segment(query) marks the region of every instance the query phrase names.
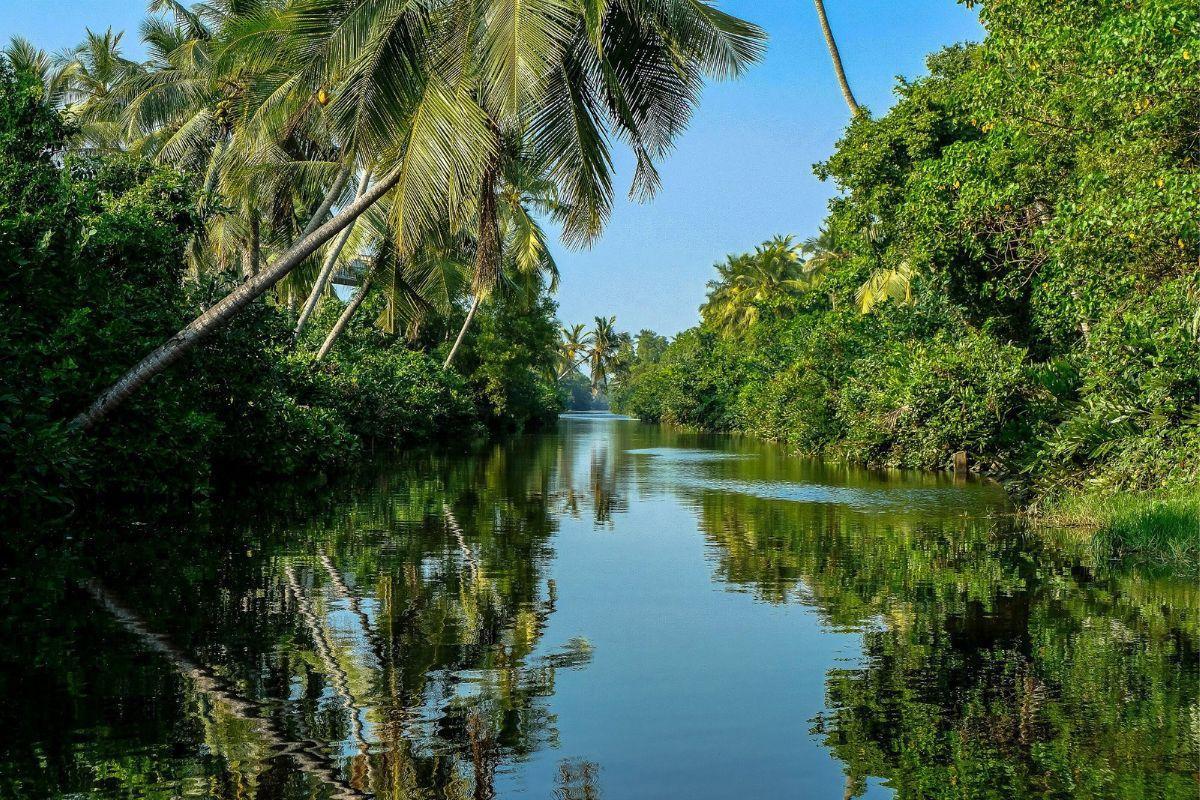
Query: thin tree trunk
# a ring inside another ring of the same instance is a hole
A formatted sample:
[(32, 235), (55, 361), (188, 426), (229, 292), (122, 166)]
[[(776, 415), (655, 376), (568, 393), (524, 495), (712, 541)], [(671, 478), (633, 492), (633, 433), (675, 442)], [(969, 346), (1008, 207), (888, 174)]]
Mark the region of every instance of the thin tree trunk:
[(559, 381), (563, 380), (566, 376), (579, 367), (589, 356), (586, 354), (572, 365), (571, 365), (560, 374), (557, 379)]
[(315, 363), (320, 363), (325, 357), (364, 301), (371, 284), (376, 267), (372, 268), (365, 276), (357, 291), (335, 323), (320, 348), (315, 358)]
[(500, 243), (495, 191), (495, 186), (499, 172), (499, 165), (494, 161), (485, 171), (481, 182), (479, 220), (476, 255), (472, 289), (474, 299), (463, 325), (444, 363), (443, 368), (449, 368), (461, 344), (477, 310), (482, 295), (493, 288), (498, 280), (500, 267)]
[[(298, 319), (293, 335), (293, 342), (297, 341), (315, 309), (326, 288), (333, 273), (339, 256), (353, 230), (355, 222), (351, 222), (342, 231), (330, 247), (317, 278)], [(366, 191), (369, 185), (370, 175), (370, 170), (365, 170), (360, 180), (356, 191), (355, 198), (361, 197)]]
[(845, 100), (854, 116), (860, 113), (860, 108), (852, 92), (845, 74), (839, 51), (828, 22), (824, 6), (823, 0), (814, 0), (820, 25), (833, 63), (835, 73)]
[(249, 252), (249, 267), (247, 271), (250, 276), (258, 273), (260, 267), (261, 253), (261, 216), (256, 206), (251, 211), (250, 218), (250, 232), (251, 238)]
[(237, 288), (144, 358), (95, 399), (91, 406), (72, 421), (71, 428), (83, 431), (90, 429), (123, 403), (153, 377), (160, 373), (191, 350), (205, 337), (221, 327), (375, 203), (398, 182), (402, 171), (397, 167), (362, 196), (348, 205), (327, 222), (299, 241), (266, 268)]
[(473, 301), (466, 318), (451, 349), (443, 365), (444, 370), (449, 368), (462, 342), (480, 303), (480, 295), (476, 294)]
[(330, 210), (341, 194), (350, 175), (350, 167), (343, 167), (338, 173), (333, 183), (315, 212), (313, 214), (299, 238), (304, 239), (313, 233), (321, 224), (325, 216)]

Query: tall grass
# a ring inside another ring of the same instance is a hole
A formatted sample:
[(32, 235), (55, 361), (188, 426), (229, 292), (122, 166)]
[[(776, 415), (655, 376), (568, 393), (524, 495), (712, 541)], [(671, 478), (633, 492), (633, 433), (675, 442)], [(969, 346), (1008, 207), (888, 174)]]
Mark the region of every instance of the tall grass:
[(1200, 565), (1200, 487), (1182, 487), (1150, 493), (1124, 493), (1111, 495), (1081, 494), (1065, 497), (1049, 508), (1041, 520), (1050, 525), (1088, 529), (1092, 531), (1092, 543), (1100, 556), (1110, 558), (1128, 558), (1169, 564), (1175, 567), (1193, 569)]

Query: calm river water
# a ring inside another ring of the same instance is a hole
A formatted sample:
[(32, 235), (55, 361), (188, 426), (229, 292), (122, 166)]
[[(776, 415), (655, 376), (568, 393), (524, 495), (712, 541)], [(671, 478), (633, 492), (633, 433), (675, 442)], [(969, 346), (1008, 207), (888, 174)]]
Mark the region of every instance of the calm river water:
[(1100, 563), (1067, 536), (1022, 531), (995, 485), (940, 475), (880, 473), (800, 460), (754, 440), (677, 432), (605, 415), (564, 417), (557, 432), (514, 440), (469, 456), (411, 455), (344, 489), (181, 524), (74, 533), (83, 556), (37, 577), (7, 574), (0, 619), (0, 797), (209, 798), (637, 798), (1044, 797), (1197, 798), (1199, 600), (1195, 581)]

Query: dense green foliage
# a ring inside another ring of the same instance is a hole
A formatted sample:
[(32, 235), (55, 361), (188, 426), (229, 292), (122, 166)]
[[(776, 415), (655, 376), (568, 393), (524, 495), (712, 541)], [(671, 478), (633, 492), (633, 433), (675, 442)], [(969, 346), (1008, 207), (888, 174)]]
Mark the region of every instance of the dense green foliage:
[[(636, 361), (628, 379), (613, 393), (616, 406), (635, 415), (684, 425), (749, 431), (787, 442), (799, 450), (887, 466), (943, 468), (960, 449), (976, 464), (1047, 497), (1084, 484), (1102, 492), (1195, 486), (1200, 472), (1200, 139), (1200, 8), (1178, 0), (1058, 2), (982, 2), (987, 35), (982, 44), (952, 47), (929, 58), (929, 76), (899, 83), (896, 107), (880, 117), (860, 113), (818, 175), (838, 184), (817, 256), (775, 273), (785, 277), (748, 313), (732, 288), (752, 282), (754, 253), (723, 264), (700, 326), (677, 337), (665, 354)], [(770, 241), (759, 250), (779, 259)]]
[(182, 368), (163, 376), (93, 437), (79, 438), (64, 424), (144, 352), (170, 335), (230, 290), (229, 277), (184, 275), (184, 249), (197, 225), (194, 183), (186, 176), (124, 154), (88, 155), (66, 150), (70, 125), (44, 102), (42, 84), (0, 64), (0, 368), (0, 458), (5, 464), (0, 486), (5, 502), (25, 506), (111, 492), (176, 495), (205, 490), (218, 475), (245, 470), (279, 475), (316, 474), (347, 464), (363, 447), (473, 438), (486, 430), (534, 425), (559, 409), (560, 400), (543, 374), (554, 357), (554, 304), (540, 293), (531, 310), (498, 303), (484, 313), (460, 374), (443, 369), (438, 358), (362, 324), (322, 367), (313, 369), (311, 349), (289, 347), (294, 318), (287, 310), (263, 301), (255, 304), (186, 358)]

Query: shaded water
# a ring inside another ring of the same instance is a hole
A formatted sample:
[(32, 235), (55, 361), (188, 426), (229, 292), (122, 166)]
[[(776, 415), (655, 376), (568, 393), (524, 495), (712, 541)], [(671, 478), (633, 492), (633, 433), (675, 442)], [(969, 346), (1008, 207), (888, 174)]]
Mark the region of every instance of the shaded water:
[(566, 417), (556, 433), (520, 439), (473, 456), (412, 456), (329, 498), (227, 514), (205, 523), (78, 533), (85, 555), (49, 575), (29, 569), (4, 575), (0, 654), (0, 797), (430, 798), (1031, 797), (1196, 798), (1199, 593), (1193, 581), (1093, 564), (1086, 550), (1017, 528), (996, 486), (935, 475), (883, 474), (798, 460), (753, 440), (682, 433), (603, 416)]

